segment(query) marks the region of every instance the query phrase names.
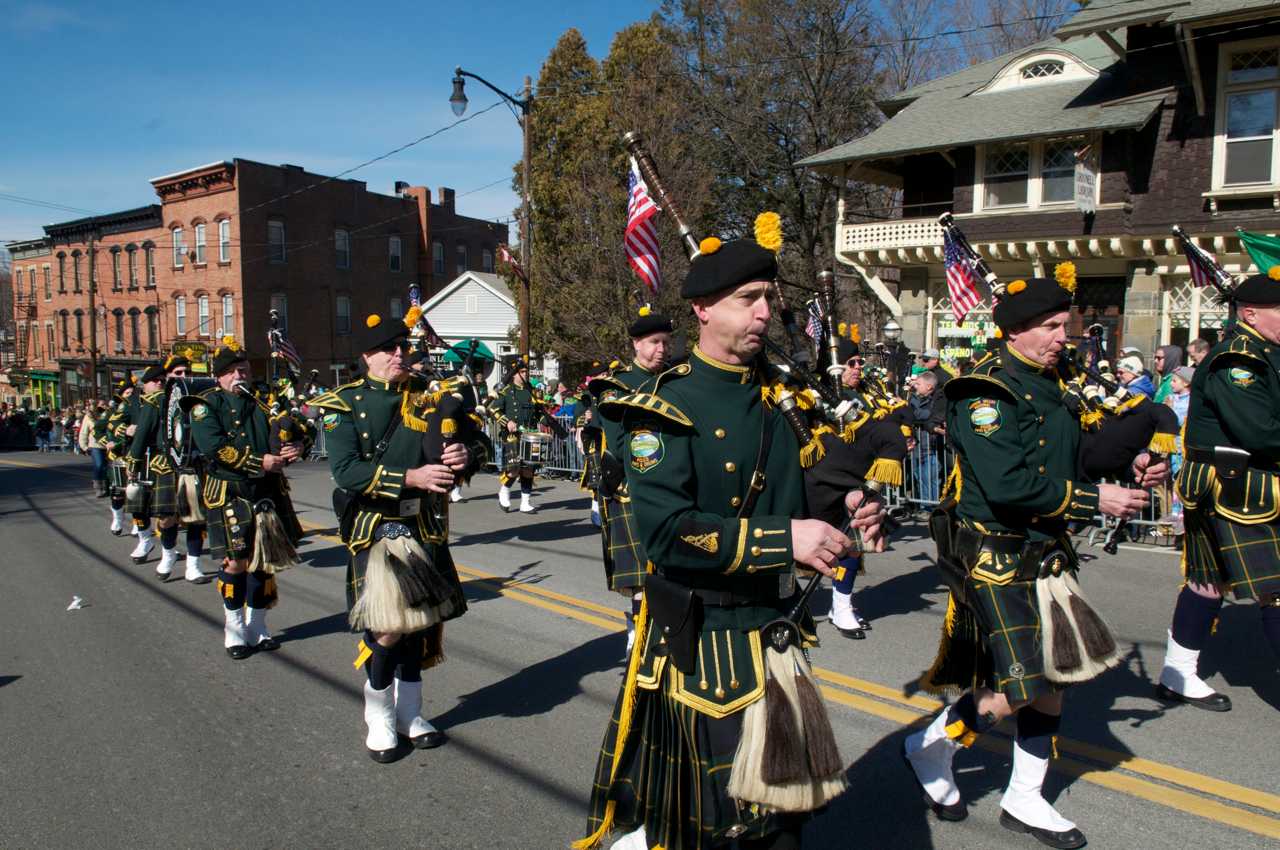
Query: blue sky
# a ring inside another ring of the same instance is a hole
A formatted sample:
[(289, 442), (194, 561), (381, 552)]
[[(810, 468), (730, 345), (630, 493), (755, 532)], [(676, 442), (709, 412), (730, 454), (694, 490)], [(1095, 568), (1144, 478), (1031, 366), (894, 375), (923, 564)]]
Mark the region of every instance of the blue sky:
[[(515, 93), (527, 72), (536, 81), (541, 62), (564, 30), (581, 29), (594, 56), (603, 57), (618, 29), (650, 15), (657, 1), (617, 2), (499, 0), (484, 3), (384, 0), (378, 3), (312, 2), (191, 4), (123, 2), (0, 2), (0, 78), (9, 109), (0, 136), (0, 192), (104, 213), (157, 202), (148, 179), (208, 162), (239, 157), (273, 163), (292, 163), (322, 174), (335, 174), (455, 120), (448, 103), (452, 70), (458, 64)], [(520, 132), (505, 106), (354, 174), (373, 190), (390, 193), (395, 180), (465, 192), (507, 177), (520, 154)], [(42, 235), (41, 225), (80, 217), (82, 213), (24, 205), (0, 197), (0, 242)], [(458, 199), (459, 212), (489, 219), (508, 217), (518, 200), (506, 182)], [(496, 101), (496, 96), (469, 80), (470, 114)]]

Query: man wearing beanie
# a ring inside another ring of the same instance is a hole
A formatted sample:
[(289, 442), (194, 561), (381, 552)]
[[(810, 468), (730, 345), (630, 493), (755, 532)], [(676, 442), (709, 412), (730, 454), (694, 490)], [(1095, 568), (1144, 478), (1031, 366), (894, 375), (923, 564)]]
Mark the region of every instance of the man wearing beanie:
[[(769, 291), (778, 269), (773, 251), (749, 239), (726, 242), (705, 238), (681, 289), (698, 322), (698, 341), (687, 362), (663, 372), (641, 391), (599, 405), (601, 415), (619, 419), (623, 436), (619, 449), (640, 541), (655, 570), (645, 579), (645, 595), (627, 671), (598, 759), (586, 836), (575, 848), (597, 847), (614, 829), (625, 833), (611, 847), (695, 850), (731, 844), (776, 850), (798, 847), (802, 820), (844, 790), (844, 768), (806, 658), (799, 647), (813, 623), (803, 612), (788, 620), (799, 596), (794, 567), (798, 563), (829, 576), (853, 542), (829, 523), (806, 517), (800, 441), (768, 393), (777, 377), (759, 355), (770, 316)], [(855, 492), (846, 502), (869, 550), (881, 549), (882, 505)]]
[[(946, 431), (956, 447), (960, 478), (930, 524), (939, 552), (938, 564), (951, 595), (937, 659), (922, 679), (926, 689), (965, 692), (924, 729), (906, 738), (903, 754), (931, 810), (942, 820), (959, 821), (968, 815), (952, 770), (952, 757), (1004, 718), (1017, 714), (1012, 773), (1001, 802), (1000, 825), (1056, 848), (1082, 847), (1086, 839), (1074, 823), (1060, 815), (1041, 793), (1063, 707), (1063, 690), (1071, 683), (1087, 681), (1119, 662), (1115, 639), (1081, 594), (1076, 578), (1079, 562), (1067, 531), (1071, 522), (1091, 522), (1097, 513), (1132, 518), (1149, 500), (1144, 490), (1087, 482), (1078, 461), (1082, 424), (1064, 403), (1057, 371), (1065, 350), (1074, 282), (1074, 268), (1063, 263), (1054, 277), (1012, 281), (998, 297), (993, 313), (1005, 342), (966, 375), (948, 381)], [(1144, 452), (1130, 461), (1134, 481), (1143, 488), (1165, 479), (1166, 466)]]
[[(631, 607), (627, 614), (627, 652), (631, 650), (635, 635), (635, 617), (640, 611), (648, 560), (638, 535), (627, 489), (625, 468), (620, 457), (625, 436), (618, 418), (601, 417), (604, 443), (599, 456), (601, 467), (600, 490), (603, 512), (601, 526), (606, 580), (610, 589), (630, 598)], [(635, 356), (630, 364), (616, 369), (591, 381), (588, 386), (590, 392), (600, 403), (645, 390), (665, 368), (671, 344), (672, 323), (667, 317), (653, 312), (646, 306), (628, 328)]]
[(1177, 480), (1177, 490), (1184, 507), (1184, 582), (1175, 605), (1158, 692), (1163, 699), (1221, 712), (1232, 708), (1228, 696), (1217, 693), (1197, 675), (1199, 654), (1211, 635), (1227, 590), (1237, 598), (1258, 600), (1264, 634), (1276, 661), (1280, 659), (1280, 558), (1275, 557), (1280, 541), (1280, 324), (1280, 266), (1272, 266), (1268, 273), (1250, 276), (1233, 291), (1237, 320), (1194, 371), (1185, 430), (1184, 463)]

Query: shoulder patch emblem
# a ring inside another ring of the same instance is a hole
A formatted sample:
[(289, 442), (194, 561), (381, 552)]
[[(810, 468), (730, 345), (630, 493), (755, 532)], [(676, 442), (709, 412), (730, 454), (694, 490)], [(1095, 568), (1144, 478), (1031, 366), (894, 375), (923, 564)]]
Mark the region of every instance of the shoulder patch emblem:
[(1001, 425), (1001, 416), (997, 400), (988, 398), (975, 399), (969, 404), (970, 420), (974, 432), (981, 436), (986, 437), (1000, 429)]
[(191, 418), (197, 421), (202, 420), (208, 416), (209, 412), (208, 406), (202, 403), (194, 406), (191, 412)]
[(1257, 379), (1255, 374), (1249, 369), (1241, 367), (1231, 367), (1229, 370), (1229, 378), (1234, 385), (1244, 388), (1251, 386)]
[(640, 473), (645, 473), (656, 467), (662, 460), (664, 456), (664, 447), (660, 436), (649, 430), (637, 430), (631, 434), (629, 446), (631, 458), (630, 462), (631, 468)]
[(336, 413), (326, 413), (321, 421), (325, 432), (332, 432), (338, 427), (339, 421), (339, 415)]

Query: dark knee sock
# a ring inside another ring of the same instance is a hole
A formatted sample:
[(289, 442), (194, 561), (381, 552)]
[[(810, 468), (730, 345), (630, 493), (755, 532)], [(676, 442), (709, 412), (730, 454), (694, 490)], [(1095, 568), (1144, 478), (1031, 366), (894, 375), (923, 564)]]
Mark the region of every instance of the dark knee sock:
[(110, 504), (113, 509), (123, 509), (126, 499), (122, 496), (116, 495), (113, 493), (110, 498)]
[(1265, 636), (1277, 660), (1280, 661), (1280, 595), (1275, 595), (1268, 604), (1264, 603), (1261, 609), (1262, 625)]
[(851, 594), (853, 590), (860, 565), (860, 558), (856, 557), (842, 559), (839, 565), (844, 574), (837, 580), (833, 580), (833, 589), (843, 594)]
[(527, 495), (531, 495), (533, 491), (533, 480), (522, 478), (520, 484), (521, 493)]
[(1201, 651), (1212, 629), (1213, 623), (1223, 605), (1222, 597), (1209, 598), (1196, 593), (1188, 586), (1184, 586), (1178, 597), (1173, 616), (1171, 629), (1173, 640), (1181, 646), (1194, 651)]
[(233, 574), (221, 569), (218, 574), (218, 586), (223, 598), (224, 606), (229, 610), (237, 610), (244, 607), (246, 598), (247, 575), (243, 573)]
[(377, 690), (384, 690), (392, 684), (395, 671), (395, 654), (396, 646), (386, 647), (382, 646), (376, 641), (372, 632), (366, 631), (364, 637), (364, 644), (370, 650), (370, 655), (364, 665), (370, 685)]
[(643, 599), (642, 595), (633, 594), (631, 602), (631, 612), (633, 617), (638, 616), (641, 610)]
[(1040, 759), (1050, 759), (1053, 749), (1053, 737), (1057, 734), (1061, 720), (1060, 716), (1044, 713), (1029, 705), (1019, 710), (1016, 717), (1017, 733), (1017, 743), (1022, 749)]
[(162, 548), (167, 550), (172, 549), (176, 546), (178, 533), (178, 525), (174, 525), (160, 529), (160, 537)]
[(186, 533), (187, 555), (190, 557), (198, 557), (203, 554), (204, 548), (205, 526), (201, 523), (200, 525), (187, 526)]
[(247, 598), (249, 607), (261, 609), (270, 607), (276, 598), (274, 577), (261, 571), (247, 572)]
[(422, 633), (403, 635), (394, 648), (396, 657), (395, 676), (405, 682), (420, 682), (422, 678), (422, 664), (424, 652), (423, 637)]
[(948, 713), (947, 722), (948, 726), (958, 721), (962, 722), (968, 730), (978, 735), (985, 733), (997, 723), (995, 717), (989, 714), (985, 715), (979, 715), (974, 695), (970, 692), (965, 694), (947, 709)]

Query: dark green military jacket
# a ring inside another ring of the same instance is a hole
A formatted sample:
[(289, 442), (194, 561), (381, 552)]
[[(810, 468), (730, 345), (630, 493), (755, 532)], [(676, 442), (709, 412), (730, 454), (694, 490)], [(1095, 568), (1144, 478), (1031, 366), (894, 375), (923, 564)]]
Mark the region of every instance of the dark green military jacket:
[[(309, 404), (324, 411), (321, 422), (334, 481), (342, 489), (358, 494), (359, 506), (348, 547), (354, 552), (369, 546), (378, 524), (386, 519), (416, 518), (421, 539), (434, 543), (447, 543), (447, 497), (405, 486), (406, 472), (438, 459), (428, 459), (427, 439), (432, 430), (441, 435), (441, 419), (435, 415), (438, 397), (430, 391), (428, 379), (415, 375), (398, 385), (367, 375), (362, 379), (339, 387), (312, 400)], [(453, 422), (454, 438), (466, 443), (471, 454), (467, 476), (484, 463), (484, 450), (474, 439), (477, 420), (463, 413), (464, 422)], [(377, 444), (384, 438), (398, 410), (401, 418), (380, 457), (375, 457)]]
[(508, 384), (500, 390), (490, 406), (494, 418), (498, 425), (505, 429), (507, 421), (512, 420), (520, 429), (531, 429), (536, 427), (544, 412), (537, 400), (531, 387), (527, 384), (523, 387), (517, 387), (513, 384)]
[(1185, 433), (1185, 446), (1209, 451), (1220, 445), (1246, 450), (1251, 454), (1240, 485), (1218, 489), (1213, 486), (1218, 476), (1211, 462), (1187, 460), (1179, 475), (1179, 491), (1186, 505), (1195, 509), (1207, 495), (1216, 492), (1212, 499), (1220, 514), (1233, 521), (1251, 524), (1274, 520), (1280, 513), (1280, 474), (1280, 354), (1280, 348), (1264, 340), (1248, 325), (1239, 321), (1222, 341), (1215, 346), (1194, 374)]
[(127, 462), (130, 472), (135, 475), (150, 453), (149, 467), (153, 472), (166, 473), (173, 471), (173, 467), (168, 455), (168, 442), (165, 430), (163, 405), (166, 393), (162, 390), (157, 390), (142, 397), (134, 424), (137, 426), (128, 451)]
[(270, 429), (267, 409), (254, 398), (214, 387), (199, 394), (201, 401), (191, 408), (191, 427), (193, 440), (207, 462), (207, 477), (215, 480), (238, 482), (263, 475), (262, 459), (270, 451)]
[(1064, 536), (1069, 521), (1092, 521), (1098, 509), (1098, 488), (1084, 481), (1078, 462), (1081, 425), (1064, 405), (1056, 370), (1040, 368), (1006, 346), (983, 359), (970, 374), (949, 380), (943, 389), (947, 399), (947, 434), (956, 447), (961, 470), (961, 493), (958, 508), (959, 519), (969, 526), (986, 532), (1027, 535), (1032, 541)]
[[(601, 403), (615, 400), (650, 387), (657, 375), (634, 362), (630, 365), (614, 370), (607, 375), (592, 381), (592, 388)], [(623, 422), (617, 417), (602, 417), (600, 425), (605, 435), (604, 449), (620, 459), (624, 439)]]

